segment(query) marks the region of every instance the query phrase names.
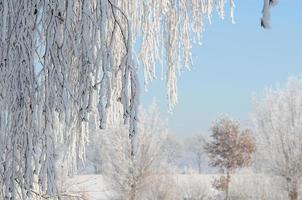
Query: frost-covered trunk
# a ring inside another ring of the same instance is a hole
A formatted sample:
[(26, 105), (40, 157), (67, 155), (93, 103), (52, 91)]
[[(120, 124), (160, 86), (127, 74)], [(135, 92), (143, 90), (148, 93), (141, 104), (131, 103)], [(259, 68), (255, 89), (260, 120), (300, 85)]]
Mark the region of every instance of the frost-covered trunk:
[(202, 160), (201, 156), (198, 156), (197, 160), (198, 168), (198, 173), (201, 174), (202, 172)]
[(287, 182), (288, 190), (288, 194), (289, 200), (298, 200), (298, 184), (297, 180), (293, 179), (288, 179)]
[(230, 173), (231, 172), (227, 171), (226, 176), (226, 183), (225, 196), (225, 200), (229, 200), (230, 199), (229, 194), (230, 181), (231, 179)]
[(135, 182), (131, 184), (131, 188), (129, 194), (129, 200), (136, 200), (136, 192), (137, 188), (136, 187), (136, 183)]

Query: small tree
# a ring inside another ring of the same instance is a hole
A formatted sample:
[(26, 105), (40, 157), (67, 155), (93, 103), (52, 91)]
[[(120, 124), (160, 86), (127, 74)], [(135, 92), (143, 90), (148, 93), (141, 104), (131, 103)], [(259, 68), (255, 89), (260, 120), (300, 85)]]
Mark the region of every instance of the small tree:
[(198, 172), (201, 173), (202, 169), (202, 165), (203, 157), (205, 153), (205, 149), (206, 141), (205, 137), (201, 134), (197, 134), (192, 136), (186, 140), (185, 144), (187, 151), (193, 154), (198, 167)]
[(225, 199), (228, 200), (229, 198), (229, 192), (230, 174), (234, 172), (236, 169), (248, 166), (251, 164), (252, 155), (255, 150), (255, 145), (254, 140), (249, 129), (240, 130), (240, 126), (239, 122), (231, 119), (227, 117), (222, 117), (214, 122), (211, 128), (212, 132), (211, 136), (213, 140), (206, 144), (205, 149), (208, 155), (209, 159), (209, 164), (214, 167), (218, 167), (222, 173), (226, 174), (226, 178), (224, 175), (220, 179), (216, 179), (213, 184), (215, 188), (220, 190), (225, 191)]
[(135, 158), (132, 162), (131, 151), (131, 145), (128, 139), (127, 130), (124, 125), (120, 125), (116, 124), (111, 130), (108, 129), (103, 131), (104, 145), (104, 152), (101, 153), (104, 157), (104, 165), (103, 174), (106, 180), (114, 194), (114, 198), (126, 200), (136, 200), (145, 199), (144, 196), (157, 184), (161, 185), (159, 180), (163, 181), (166, 177), (160, 175), (167, 173), (165, 168), (167, 160), (165, 152), (167, 152), (166, 146), (168, 129), (166, 124), (159, 114), (159, 111), (155, 105), (151, 105), (147, 111), (143, 110), (140, 111), (140, 121), (138, 124), (138, 129), (139, 133), (135, 144), (137, 149)]

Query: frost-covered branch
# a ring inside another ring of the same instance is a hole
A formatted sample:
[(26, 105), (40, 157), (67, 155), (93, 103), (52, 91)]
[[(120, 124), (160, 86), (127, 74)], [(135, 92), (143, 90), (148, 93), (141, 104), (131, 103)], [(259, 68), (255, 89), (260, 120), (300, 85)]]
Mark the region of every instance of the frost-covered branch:
[(262, 11), (261, 26), (264, 28), (269, 29), (271, 27), (270, 24), (271, 12), (271, 8), (276, 5), (277, 5), (278, 1), (279, 0), (264, 0), (263, 10)]

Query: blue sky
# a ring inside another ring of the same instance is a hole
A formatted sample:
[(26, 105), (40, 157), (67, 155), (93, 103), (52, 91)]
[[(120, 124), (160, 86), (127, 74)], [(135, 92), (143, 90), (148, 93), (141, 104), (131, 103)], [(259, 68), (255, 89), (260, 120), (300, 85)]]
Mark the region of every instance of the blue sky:
[(260, 19), (263, 0), (237, 0), (235, 13), (236, 25), (231, 24), (231, 20), (227, 16), (224, 21), (218, 20), (216, 15), (214, 18), (211, 25), (207, 24), (205, 28), (202, 46), (196, 45), (193, 48), (193, 62), (192, 70), (183, 72), (178, 81), (179, 101), (178, 105), (174, 109), (172, 114), (168, 114), (167, 109), (167, 103), (165, 87), (165, 81), (155, 80), (148, 87), (148, 92), (143, 91), (141, 101), (142, 105), (147, 106), (155, 99), (161, 110), (163, 116), (168, 118), (170, 131), (178, 135), (186, 137), (192, 134), (201, 132), (205, 133), (208, 132), (211, 121), (221, 114), (226, 113), (239, 120), (245, 125), (249, 124), (249, 115), (252, 111), (253, 107), (251, 98), (253, 93), (260, 95), (265, 87), (274, 86), (278, 83), (283, 84), (290, 75), (300, 75), (302, 71), (302, 0), (280, 0), (279, 5), (272, 10), (272, 29), (268, 30), (264, 30), (260, 28)]

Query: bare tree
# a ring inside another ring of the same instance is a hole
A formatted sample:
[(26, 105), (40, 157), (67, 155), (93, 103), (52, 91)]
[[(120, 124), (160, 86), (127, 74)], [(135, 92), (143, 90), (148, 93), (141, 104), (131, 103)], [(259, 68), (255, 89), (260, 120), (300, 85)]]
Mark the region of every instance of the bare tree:
[(240, 130), (240, 126), (239, 122), (229, 118), (230, 117), (221, 117), (213, 123), (211, 128), (212, 132), (211, 136), (213, 141), (208, 142), (205, 148), (207, 152), (209, 159), (209, 164), (214, 167), (218, 167), (222, 173), (226, 174), (226, 177), (221, 175), (220, 179), (216, 179), (213, 184), (215, 188), (225, 191), (225, 199), (228, 200), (229, 198), (229, 186), (231, 175), (236, 169), (251, 165), (252, 155), (255, 150), (255, 145), (254, 140), (249, 129)]
[(263, 99), (255, 103), (254, 123), (255, 127), (255, 132), (257, 136), (257, 157), (263, 168), (269, 173), (283, 178), (286, 183), (286, 187), (290, 200), (298, 200), (298, 190), (302, 175), (302, 155), (301, 151), (302, 147), (302, 122), (302, 81), (301, 76), (297, 78), (290, 78), (284, 88), (270, 89), (266, 90), (265, 94)]
[(205, 136), (201, 134), (195, 134), (187, 139), (185, 142), (185, 144), (187, 151), (193, 154), (198, 167), (198, 172), (201, 173), (202, 173), (202, 166), (204, 158), (205, 152), (206, 154), (204, 147), (205, 149), (206, 141)]

